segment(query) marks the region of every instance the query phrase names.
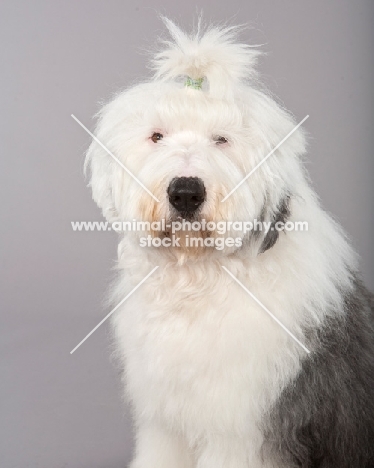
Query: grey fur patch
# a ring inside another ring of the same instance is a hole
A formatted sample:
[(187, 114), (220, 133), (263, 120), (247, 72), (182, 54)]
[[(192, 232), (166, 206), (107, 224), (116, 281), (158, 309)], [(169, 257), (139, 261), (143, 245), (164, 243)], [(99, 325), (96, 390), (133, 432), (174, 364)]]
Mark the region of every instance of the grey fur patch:
[(299, 375), (282, 393), (278, 401), (268, 415), (264, 430), (265, 441), (262, 455), (276, 461), (276, 467), (285, 466), (289, 468), (374, 468), (374, 296), (356, 279), (354, 292), (345, 296), (345, 318), (329, 319), (322, 329), (316, 331), (317, 346), (314, 352), (304, 360)]
[[(261, 246), (260, 253), (262, 253), (269, 249), (273, 247), (277, 241), (279, 237), (280, 232), (275, 228), (277, 222), (281, 222), (285, 223), (290, 215), (290, 195), (284, 197), (275, 211), (271, 217), (271, 224), (270, 229), (267, 233), (265, 237)], [(260, 218), (263, 223), (266, 217), (264, 208)]]

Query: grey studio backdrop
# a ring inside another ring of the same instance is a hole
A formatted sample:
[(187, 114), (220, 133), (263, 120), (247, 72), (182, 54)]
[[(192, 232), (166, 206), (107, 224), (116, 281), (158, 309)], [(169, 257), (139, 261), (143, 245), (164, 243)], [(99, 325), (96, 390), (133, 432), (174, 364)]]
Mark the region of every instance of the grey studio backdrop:
[(304, 127), (310, 133), (308, 167), (314, 184), (325, 206), (343, 225), (361, 256), (362, 271), (367, 284), (374, 290), (374, 253), (372, 245), (374, 219), (373, 198), (373, 38), (374, 2), (370, 0), (283, 0), (236, 0), (202, 3), (167, 1), (25, 1), (1, 2), (1, 166), (1, 401), (0, 468), (124, 468), (130, 459), (133, 442), (129, 414), (122, 402), (118, 371), (110, 360), (110, 343), (107, 323), (98, 329), (72, 356), (68, 352), (108, 313), (101, 304), (114, 267), (117, 240), (115, 233), (73, 232), (69, 222), (79, 220), (101, 220), (101, 214), (92, 201), (82, 173), (84, 154), (90, 139), (70, 116), (72, 112), (92, 130), (99, 100), (110, 98), (113, 92), (144, 76), (147, 57), (143, 50), (153, 47), (155, 38), (164, 30), (157, 13), (166, 14), (185, 26), (190, 25), (197, 10), (203, 9), (208, 20), (248, 23), (253, 27), (242, 36), (252, 43), (263, 44), (262, 49), (268, 55), (261, 60), (260, 67), (265, 83), (294, 114), (298, 121), (310, 113)]

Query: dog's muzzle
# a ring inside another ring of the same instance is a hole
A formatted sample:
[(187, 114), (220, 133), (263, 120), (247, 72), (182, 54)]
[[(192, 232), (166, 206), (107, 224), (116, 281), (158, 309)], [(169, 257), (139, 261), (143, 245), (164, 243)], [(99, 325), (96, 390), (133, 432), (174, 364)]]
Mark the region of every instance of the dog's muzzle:
[(180, 213), (190, 215), (197, 211), (197, 210), (204, 201), (206, 193), (204, 183), (200, 178), (194, 177), (177, 177), (171, 181), (167, 191), (170, 204)]

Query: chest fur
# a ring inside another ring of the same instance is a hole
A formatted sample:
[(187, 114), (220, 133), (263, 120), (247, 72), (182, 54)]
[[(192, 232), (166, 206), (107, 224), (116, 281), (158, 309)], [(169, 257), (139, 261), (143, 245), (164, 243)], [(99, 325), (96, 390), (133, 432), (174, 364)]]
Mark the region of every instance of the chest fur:
[(149, 291), (140, 299), (132, 299), (118, 315), (115, 324), (118, 345), (122, 350), (125, 361), (128, 393), (136, 410), (147, 416), (160, 418), (172, 426), (196, 436), (214, 428), (243, 436), (254, 431), (264, 412), (277, 397), (285, 384), (298, 370), (298, 361), (291, 351), (294, 347), (285, 334), (247, 295), (238, 290), (233, 295), (224, 290), (215, 294), (191, 295), (181, 300), (179, 294), (164, 302), (151, 301)]

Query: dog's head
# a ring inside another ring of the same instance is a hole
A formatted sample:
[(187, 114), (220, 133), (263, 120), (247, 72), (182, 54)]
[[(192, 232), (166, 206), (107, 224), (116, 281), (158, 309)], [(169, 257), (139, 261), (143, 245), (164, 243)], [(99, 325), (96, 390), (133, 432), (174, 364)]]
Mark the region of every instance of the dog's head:
[[(304, 179), (297, 157), (304, 151), (304, 138), (299, 130), (288, 139), (262, 164), (263, 160), (295, 126), (293, 119), (259, 88), (254, 68), (258, 53), (249, 46), (235, 42), (235, 30), (231, 28), (198, 28), (198, 33), (188, 36), (169, 21), (165, 20), (173, 41), (164, 43), (164, 49), (154, 57), (155, 74), (152, 79), (120, 93), (100, 110), (96, 136), (112, 155), (95, 141), (91, 144), (87, 156), (87, 163), (91, 170), (91, 184), (94, 198), (109, 221), (127, 221), (166, 222), (161, 230), (151, 227), (146, 229), (153, 237), (166, 238), (171, 237), (170, 222), (180, 220), (214, 222), (241, 222), (256, 219), (267, 221), (283, 220), (290, 215), (290, 202)], [(196, 229), (192, 234), (201, 238), (240, 237), (242, 247), (251, 246), (255, 254), (269, 249), (276, 241), (278, 233), (246, 233), (228, 229), (224, 234), (208, 229)], [(229, 253), (239, 247), (235, 244), (219, 249), (221, 254)], [(196, 245), (190, 252), (207, 254), (215, 250), (204, 247), (196, 250)], [(186, 248), (185, 236), (191, 233), (184, 230), (182, 243), (181, 250)], [(251, 171), (250, 177), (236, 189), (232, 191)]]

